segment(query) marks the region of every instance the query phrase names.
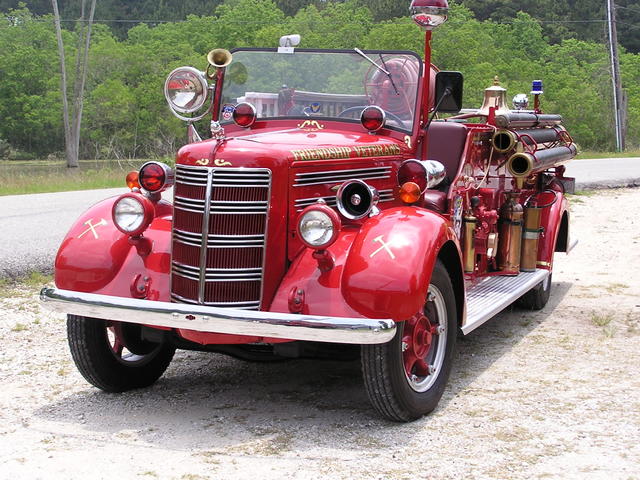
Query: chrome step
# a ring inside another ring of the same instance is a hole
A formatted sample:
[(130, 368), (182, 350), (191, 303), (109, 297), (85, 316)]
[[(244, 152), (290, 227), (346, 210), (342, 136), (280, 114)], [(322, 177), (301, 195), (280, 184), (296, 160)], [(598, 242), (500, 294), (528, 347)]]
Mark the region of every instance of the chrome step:
[(462, 329), (463, 334), (467, 334), (487, 321), (501, 311), (538, 284), (547, 278), (550, 272), (547, 270), (539, 269), (534, 272), (522, 272), (516, 276), (492, 276), (481, 280), (467, 289), (467, 310), (466, 321)]

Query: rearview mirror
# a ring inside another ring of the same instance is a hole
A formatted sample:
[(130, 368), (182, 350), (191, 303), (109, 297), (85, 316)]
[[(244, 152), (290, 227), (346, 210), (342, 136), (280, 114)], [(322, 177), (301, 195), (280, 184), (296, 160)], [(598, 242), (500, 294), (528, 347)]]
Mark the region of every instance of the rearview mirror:
[(458, 113), (462, 108), (463, 82), (463, 76), (460, 72), (450, 71), (441, 71), (436, 74), (436, 85), (435, 89), (436, 97), (436, 104), (435, 111), (445, 113)]

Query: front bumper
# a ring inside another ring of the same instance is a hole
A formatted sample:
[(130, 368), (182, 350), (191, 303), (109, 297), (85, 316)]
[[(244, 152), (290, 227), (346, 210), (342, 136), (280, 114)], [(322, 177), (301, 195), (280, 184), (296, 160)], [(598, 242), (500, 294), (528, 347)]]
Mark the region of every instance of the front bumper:
[(135, 299), (71, 291), (52, 288), (43, 288), (40, 294), (40, 300), (46, 308), (57, 312), (124, 322), (205, 332), (253, 336), (282, 339), (354, 344), (378, 344), (387, 342), (395, 336), (396, 323), (390, 319), (347, 318), (304, 315), (270, 312), (241, 310)]

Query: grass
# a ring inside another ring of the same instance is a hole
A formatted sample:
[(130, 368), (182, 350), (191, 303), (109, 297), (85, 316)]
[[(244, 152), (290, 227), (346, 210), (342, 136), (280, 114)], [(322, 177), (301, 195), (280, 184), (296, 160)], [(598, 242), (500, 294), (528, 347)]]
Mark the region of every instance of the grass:
[(611, 323), (614, 319), (613, 314), (609, 313), (604, 313), (602, 314), (594, 312), (591, 315), (591, 323), (596, 326), (601, 328), (603, 332), (606, 337), (611, 338), (615, 335), (616, 329)]
[(79, 168), (68, 169), (63, 161), (0, 161), (0, 196), (10, 195), (57, 192), (121, 187), (125, 187), (125, 178), (128, 172), (137, 170), (146, 160), (135, 160), (122, 162), (112, 161), (82, 161)]
[(580, 151), (576, 158), (577, 160), (584, 159), (592, 159), (615, 158), (619, 158), (640, 157), (640, 150), (633, 150), (622, 152), (604, 152), (590, 151), (586, 150), (584, 151)]
[(5, 298), (26, 297), (38, 292), (40, 288), (49, 283), (53, 283), (53, 277), (39, 272), (32, 272), (14, 279), (0, 278), (0, 299)]
[(603, 314), (596, 313), (594, 312), (591, 316), (591, 321), (595, 326), (602, 327), (608, 326), (613, 320), (613, 315), (609, 313)]

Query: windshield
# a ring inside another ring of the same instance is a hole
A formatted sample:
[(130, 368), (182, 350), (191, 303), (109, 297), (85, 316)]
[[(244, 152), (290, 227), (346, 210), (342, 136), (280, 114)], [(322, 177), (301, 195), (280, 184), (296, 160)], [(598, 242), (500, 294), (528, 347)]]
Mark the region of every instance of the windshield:
[(412, 131), (417, 105), (418, 81), (422, 72), (421, 59), (413, 53), (383, 52), (367, 52), (363, 55), (355, 51), (312, 51), (296, 50), (294, 54), (278, 53), (274, 51), (240, 50), (233, 52), (233, 61), (226, 70), (222, 95), (220, 119), (223, 123), (230, 121), (234, 105), (243, 102), (251, 103), (257, 110), (258, 118), (321, 118), (327, 120), (358, 120), (364, 107), (376, 104), (387, 113), (387, 127), (407, 132)]

